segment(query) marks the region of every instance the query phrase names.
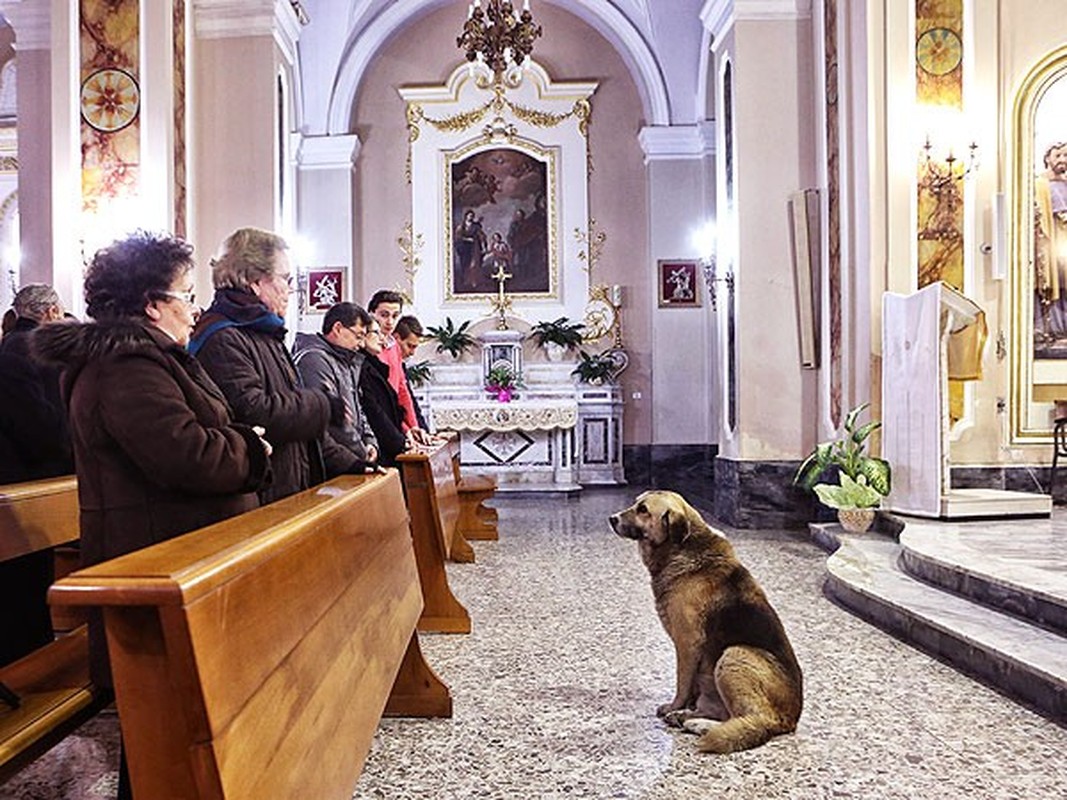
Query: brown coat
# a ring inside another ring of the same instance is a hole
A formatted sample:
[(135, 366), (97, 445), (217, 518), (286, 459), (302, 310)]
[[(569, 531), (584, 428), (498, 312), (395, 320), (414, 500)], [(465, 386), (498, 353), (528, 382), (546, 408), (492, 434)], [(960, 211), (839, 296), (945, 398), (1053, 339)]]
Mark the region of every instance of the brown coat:
[[(125, 322), (101, 324), (55, 324), (42, 327), (35, 335), (34, 345), (40, 357), (64, 366), (62, 384), (68, 410), (78, 484), (83, 565), (91, 565), (197, 529), (257, 507), (256, 490), (267, 480), (269, 465), (263, 445), (250, 427), (234, 424), (224, 396), (195, 360), (158, 329)], [(94, 636), (94, 679), (109, 684), (108, 677), (101, 672), (100, 641)]]

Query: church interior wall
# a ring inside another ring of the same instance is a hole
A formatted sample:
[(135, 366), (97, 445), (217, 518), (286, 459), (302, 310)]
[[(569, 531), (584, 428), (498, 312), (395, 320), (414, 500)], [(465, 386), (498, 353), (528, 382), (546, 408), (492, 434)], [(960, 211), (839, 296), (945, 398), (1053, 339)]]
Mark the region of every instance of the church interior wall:
[[(631, 365), (621, 378), (627, 403), (624, 437), (627, 444), (651, 442), (651, 303), (653, 263), (648, 259), (647, 180), (637, 133), (644, 122), (639, 93), (621, 57), (603, 37), (577, 17), (547, 3), (538, 7), (538, 18), (546, 33), (537, 43), (537, 59), (555, 80), (596, 80), (600, 85), (593, 97), (589, 141), (593, 169), (589, 177), (589, 210), (598, 230), (608, 235), (593, 281), (624, 286), (623, 334)], [(461, 58), (452, 32), (460, 25), (457, 9), (450, 6), (426, 14), (395, 35), (374, 58), (360, 85), (352, 118), (362, 146), (355, 173), (356, 206), (352, 221), (356, 243), (353, 298), (364, 302), (376, 288), (406, 285), (397, 239), (411, 215), (410, 189), (404, 175), (407, 147), (405, 106), (397, 91), (400, 86), (442, 83)], [(415, 297), (415, 309), (425, 325), (442, 323), (448, 309), (424, 309)], [(583, 270), (583, 263), (566, 263), (563, 270)], [(418, 269), (437, 269), (441, 266), (425, 263)], [(560, 231), (560, 236), (573, 237), (573, 231)]]

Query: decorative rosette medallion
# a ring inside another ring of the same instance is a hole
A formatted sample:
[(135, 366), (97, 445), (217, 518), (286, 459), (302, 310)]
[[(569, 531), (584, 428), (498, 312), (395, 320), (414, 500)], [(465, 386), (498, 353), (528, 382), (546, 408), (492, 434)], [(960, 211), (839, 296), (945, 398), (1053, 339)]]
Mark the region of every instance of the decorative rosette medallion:
[(106, 133), (118, 132), (135, 120), (139, 111), (140, 96), (138, 84), (135, 77), (121, 69), (113, 68), (107, 68), (94, 71), (82, 84), (80, 99), (81, 114), (84, 120), (95, 130)]

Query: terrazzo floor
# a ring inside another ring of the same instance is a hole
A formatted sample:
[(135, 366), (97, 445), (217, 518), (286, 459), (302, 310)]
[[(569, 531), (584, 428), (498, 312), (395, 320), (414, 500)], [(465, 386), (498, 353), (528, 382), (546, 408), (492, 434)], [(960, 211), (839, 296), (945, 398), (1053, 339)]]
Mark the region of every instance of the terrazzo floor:
[[(727, 531), (740, 557), (761, 584), (783, 620), (805, 674), (805, 710), (797, 732), (752, 751), (727, 756), (699, 755), (690, 736), (665, 728), (653, 710), (673, 693), (673, 653), (654, 611), (646, 573), (633, 542), (612, 535), (605, 516), (629, 504), (633, 489), (587, 490), (574, 500), (510, 497), (499, 499), (501, 541), (474, 543), (479, 563), (448, 567), (453, 591), (471, 612), (475, 630), (469, 635), (422, 635), (425, 657), (452, 690), (455, 714), (451, 720), (383, 720), (353, 797), (403, 799), (623, 798), (650, 800), (714, 796), (730, 798), (1067, 798), (1067, 731), (848, 613), (823, 596), (826, 555), (801, 531)], [(69, 773), (69, 761), (85, 746), (58, 748), (0, 788), (0, 799), (108, 798), (113, 787), (108, 739), (114, 735), (114, 718), (101, 718), (85, 741), (96, 746), (96, 759), (78, 788), (47, 787), (48, 776)]]

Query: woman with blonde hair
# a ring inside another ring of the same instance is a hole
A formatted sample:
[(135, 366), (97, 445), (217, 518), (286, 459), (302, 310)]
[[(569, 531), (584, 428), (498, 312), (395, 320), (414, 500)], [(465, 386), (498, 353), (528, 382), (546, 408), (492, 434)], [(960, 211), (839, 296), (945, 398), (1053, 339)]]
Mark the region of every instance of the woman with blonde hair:
[(259, 493), (263, 504), (294, 494), (319, 482), (325, 478), (320, 441), (332, 417), (343, 418), (344, 406), (339, 399), (330, 400), (325, 393), (304, 388), (285, 344), (285, 317), (292, 280), (286, 241), (275, 233), (255, 228), (239, 228), (224, 241), (219, 255), (212, 263), (215, 294), (212, 304), (198, 320), (189, 348), (222, 390), (239, 422), (263, 427), (273, 447), (271, 462), (274, 478), (271, 485)]

